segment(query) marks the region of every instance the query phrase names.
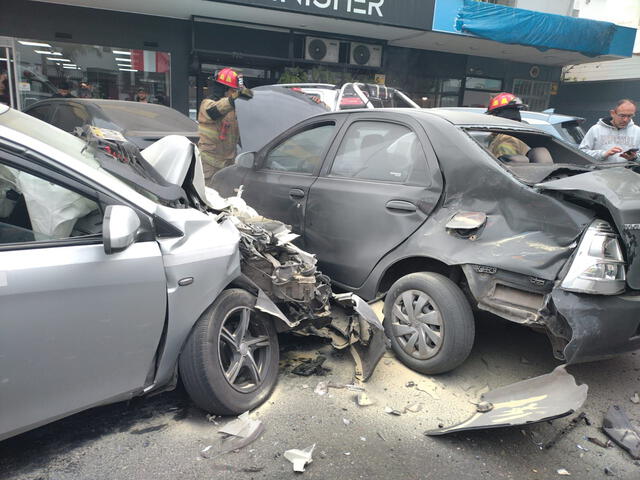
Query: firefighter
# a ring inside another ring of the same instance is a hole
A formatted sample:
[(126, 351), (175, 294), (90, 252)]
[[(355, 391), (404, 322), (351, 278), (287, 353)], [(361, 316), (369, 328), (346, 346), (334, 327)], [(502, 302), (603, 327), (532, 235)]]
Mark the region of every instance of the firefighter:
[(242, 78), (237, 72), (230, 68), (224, 68), (214, 76), (208, 79), (209, 96), (203, 100), (200, 106), (198, 117), (199, 127), (199, 140), (198, 144), (201, 155), (206, 185), (211, 187), (211, 181), (214, 174), (221, 169), (232, 164), (235, 158), (237, 145), (240, 139), (239, 130), (235, 109), (235, 102), (239, 97), (249, 99), (253, 97), (253, 93), (243, 85)]
[[(521, 117), (520, 110), (528, 108), (521, 99), (510, 93), (502, 92), (493, 97), (485, 113), (487, 114), (522, 122)], [(494, 134), (489, 146), (491, 153), (497, 157), (512, 155), (526, 155), (530, 149), (529, 146), (517, 138), (506, 134)]]

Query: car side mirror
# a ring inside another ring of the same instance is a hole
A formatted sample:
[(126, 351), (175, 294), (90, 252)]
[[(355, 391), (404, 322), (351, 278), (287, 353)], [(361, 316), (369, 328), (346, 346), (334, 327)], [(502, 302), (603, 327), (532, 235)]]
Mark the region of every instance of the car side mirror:
[(135, 242), (137, 232), (140, 226), (140, 220), (137, 214), (131, 207), (122, 205), (111, 205), (106, 208), (103, 220), (103, 238), (104, 250), (106, 254), (112, 254), (122, 251), (126, 249)]
[(243, 152), (236, 157), (235, 161), (235, 165), (242, 168), (252, 169), (255, 164), (255, 152)]

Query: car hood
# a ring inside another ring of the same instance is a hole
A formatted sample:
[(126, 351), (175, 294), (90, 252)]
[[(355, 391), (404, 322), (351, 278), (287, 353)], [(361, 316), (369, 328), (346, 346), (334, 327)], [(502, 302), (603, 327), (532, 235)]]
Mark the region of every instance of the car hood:
[(295, 124), (312, 116), (329, 111), (326, 107), (316, 103), (303, 94), (283, 87), (275, 86), (263, 86), (253, 88), (254, 97), (249, 101), (239, 98), (235, 103), (241, 138), (241, 149), (239, 153), (249, 151), (258, 151), (271, 140)]
[(626, 249), (628, 265), (627, 282), (632, 289), (640, 289), (640, 175), (627, 168), (618, 167), (595, 171), (536, 185), (539, 190), (562, 192), (567, 198), (577, 200), (583, 205), (605, 207), (610, 214), (620, 234), (623, 243)]

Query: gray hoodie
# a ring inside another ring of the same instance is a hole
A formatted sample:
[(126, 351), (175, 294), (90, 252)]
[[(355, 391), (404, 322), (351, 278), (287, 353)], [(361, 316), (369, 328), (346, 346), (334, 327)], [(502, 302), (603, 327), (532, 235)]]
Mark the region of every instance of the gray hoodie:
[(640, 147), (640, 127), (636, 126), (631, 119), (626, 128), (619, 129), (611, 124), (611, 117), (601, 119), (593, 126), (589, 130), (580, 144), (579, 148), (586, 153), (592, 156), (596, 161), (609, 163), (626, 162), (619, 154), (615, 154), (608, 157), (603, 156), (606, 152), (613, 147), (617, 146), (623, 149), (623, 152), (629, 149)]

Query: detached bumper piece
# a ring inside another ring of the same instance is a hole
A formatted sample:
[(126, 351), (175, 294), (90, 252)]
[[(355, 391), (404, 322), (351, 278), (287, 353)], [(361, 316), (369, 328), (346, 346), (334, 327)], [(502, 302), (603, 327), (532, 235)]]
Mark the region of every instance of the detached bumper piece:
[(552, 300), (558, 314), (565, 319), (571, 330), (571, 338), (564, 350), (565, 361), (569, 364), (598, 360), (640, 349), (640, 296), (637, 292), (611, 296), (571, 293), (557, 288), (552, 291)]
[(640, 430), (632, 425), (624, 410), (620, 407), (615, 405), (610, 407), (604, 418), (603, 427), (604, 432), (617, 444), (624, 449), (629, 452), (634, 459), (640, 459)]
[(426, 434), (432, 436), (470, 430), (485, 429), (508, 427), (541, 422), (563, 417), (569, 415), (581, 407), (586, 399), (588, 388), (587, 384), (577, 385), (573, 376), (566, 372), (565, 366), (561, 365), (550, 373), (503, 387), (497, 389), (482, 395), (477, 407), (478, 411), (467, 420), (459, 424), (435, 430), (427, 431)]

